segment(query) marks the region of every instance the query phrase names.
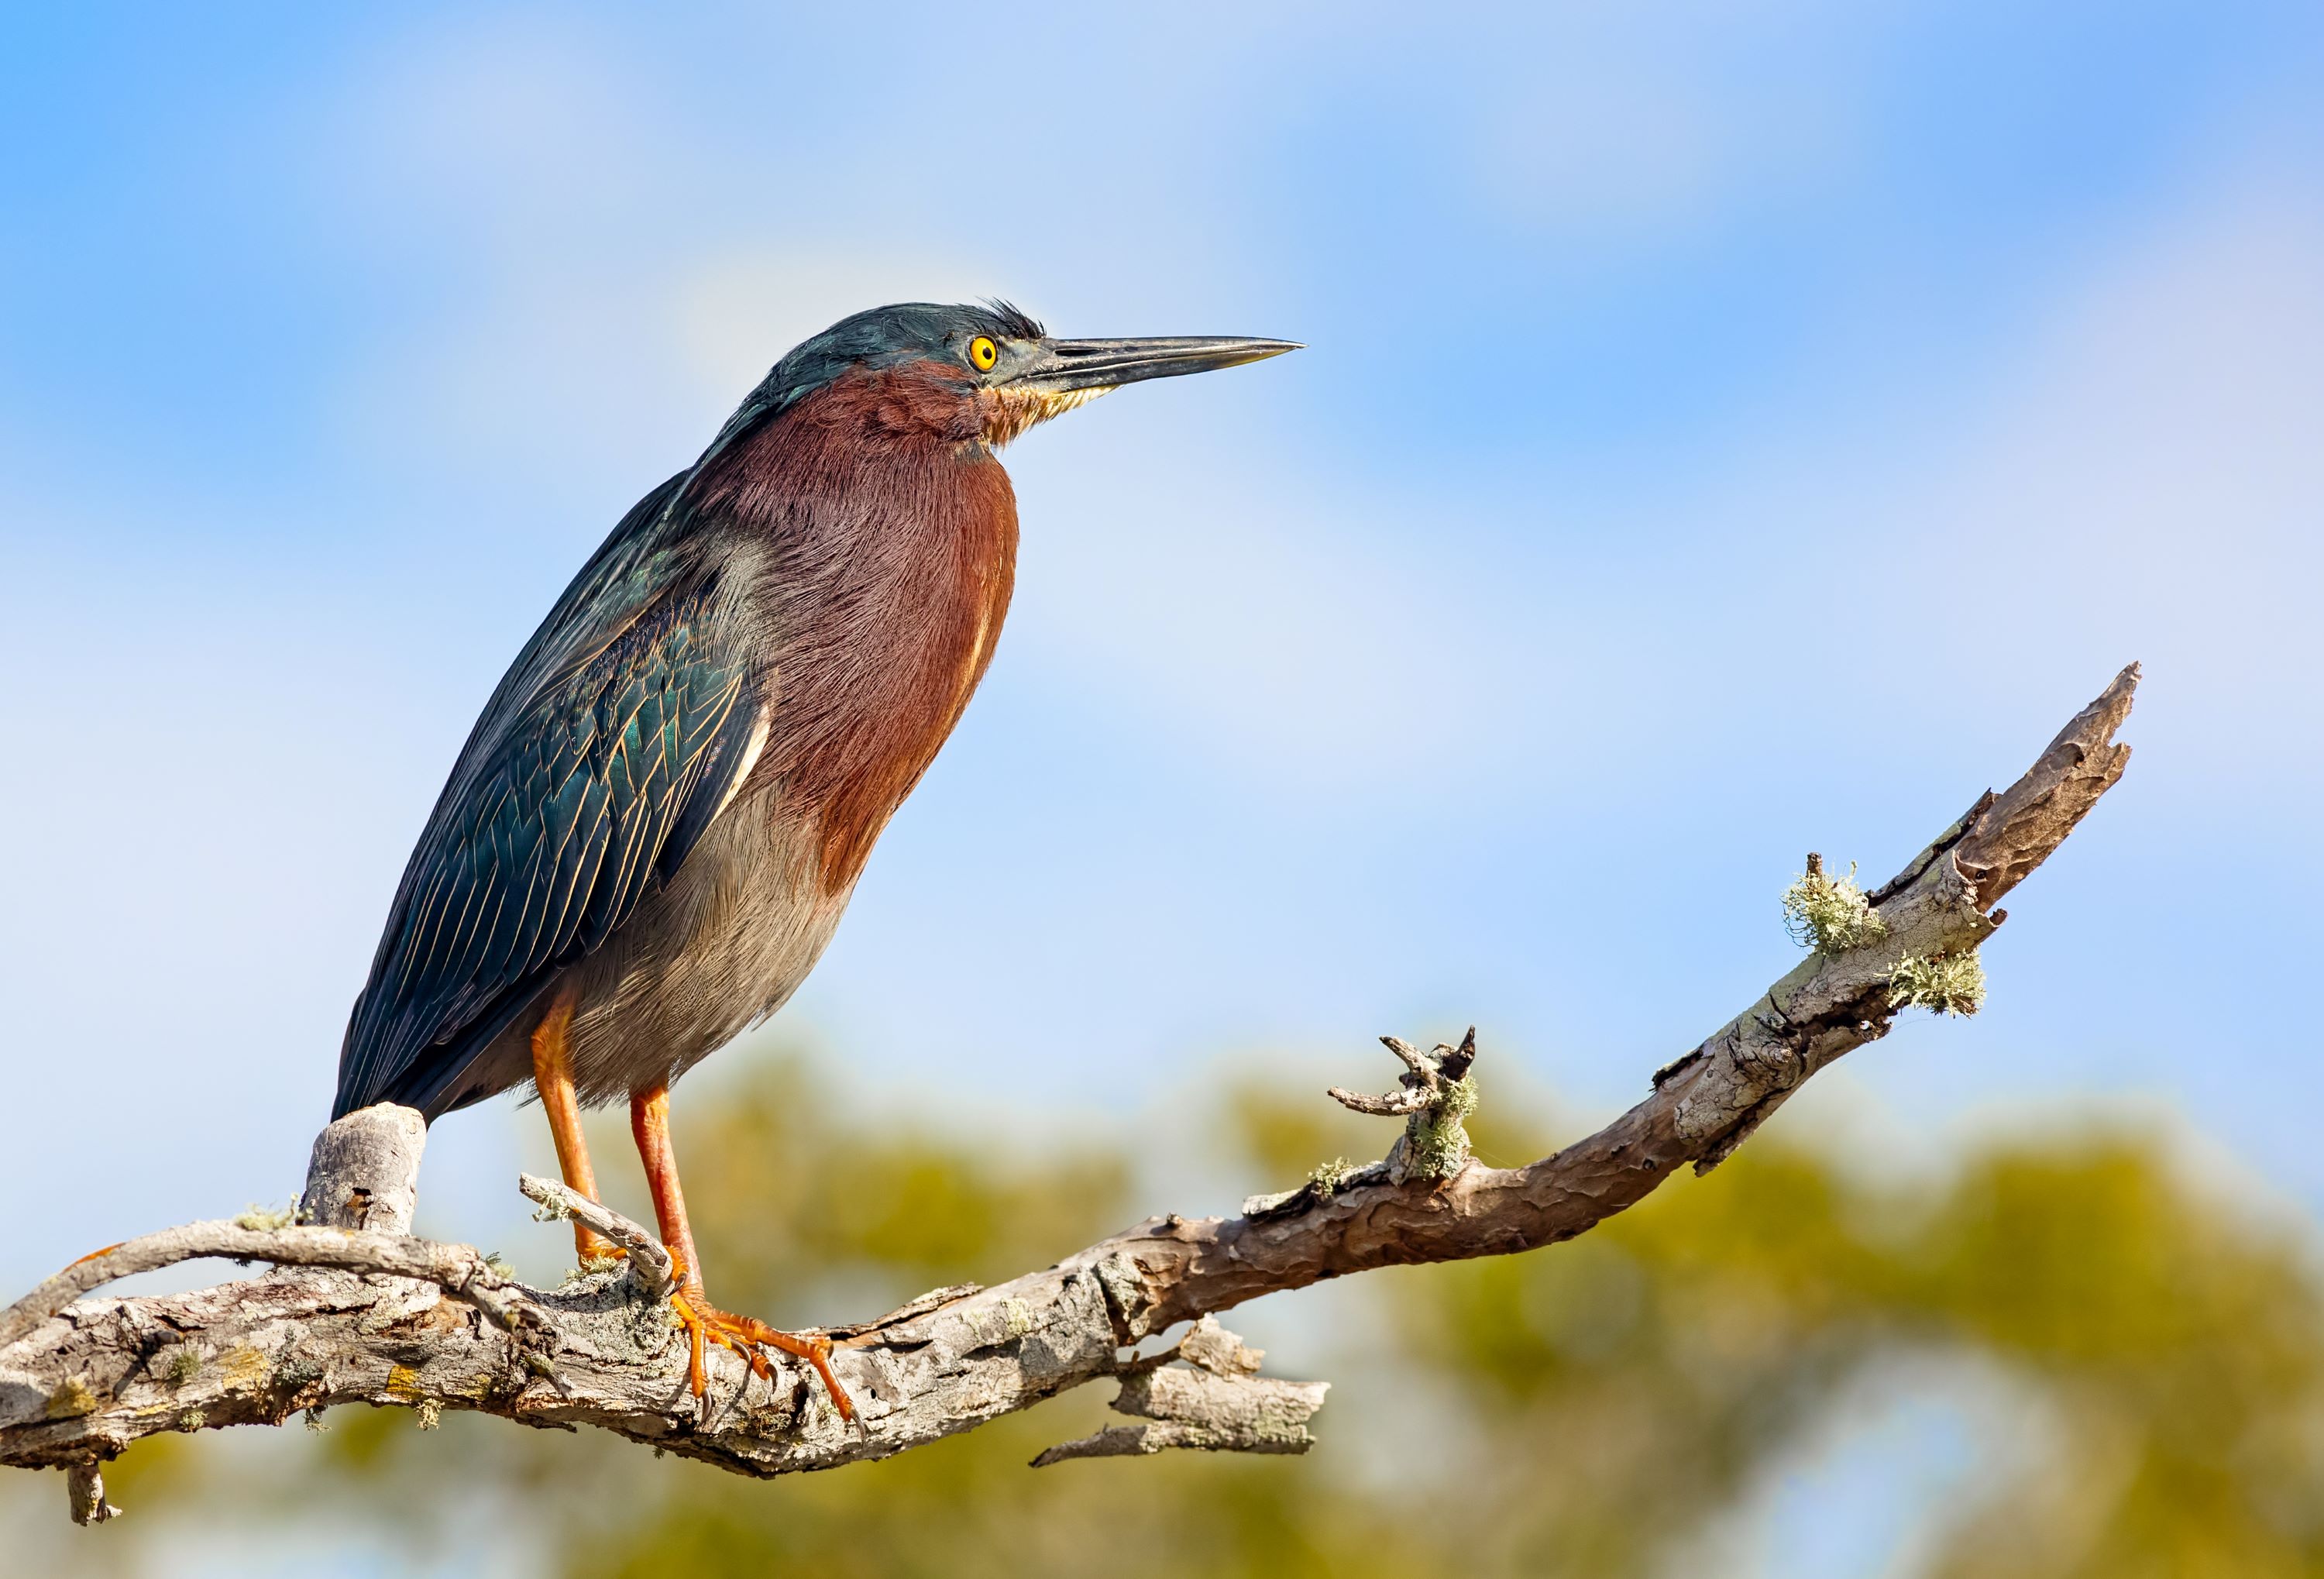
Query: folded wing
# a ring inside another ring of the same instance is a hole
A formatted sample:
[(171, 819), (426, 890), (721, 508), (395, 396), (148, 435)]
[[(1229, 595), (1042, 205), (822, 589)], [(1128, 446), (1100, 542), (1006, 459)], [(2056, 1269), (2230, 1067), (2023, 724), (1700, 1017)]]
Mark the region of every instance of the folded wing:
[(336, 1113), (389, 1099), (436, 1113), (487, 1094), (463, 1087), (468, 1067), (560, 969), (596, 949), (681, 863), (739, 781), (759, 711), (741, 637), (737, 592), (682, 549), (616, 535), (576, 581), (512, 669), (470, 739), (412, 856), (343, 1048)]

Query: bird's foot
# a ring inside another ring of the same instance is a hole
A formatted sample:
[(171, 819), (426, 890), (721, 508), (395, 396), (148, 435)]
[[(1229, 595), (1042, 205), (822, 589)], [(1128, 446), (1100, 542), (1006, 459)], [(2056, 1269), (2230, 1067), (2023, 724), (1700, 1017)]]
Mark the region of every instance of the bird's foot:
[(613, 1269), (625, 1263), (629, 1255), (628, 1250), (624, 1247), (601, 1241), (579, 1252), (578, 1270), (585, 1276), (595, 1275)]
[(708, 1305), (698, 1286), (681, 1286), (669, 1298), (689, 1344), (687, 1379), (690, 1392), (698, 1399), (708, 1387), (705, 1358), (706, 1343), (715, 1342), (742, 1355), (755, 1375), (771, 1381), (774, 1371), (765, 1352), (769, 1348), (807, 1361), (818, 1374), (843, 1421), (855, 1423), (856, 1414), (851, 1397), (835, 1376), (829, 1362), (831, 1342), (821, 1335), (783, 1332), (750, 1317), (722, 1311)]

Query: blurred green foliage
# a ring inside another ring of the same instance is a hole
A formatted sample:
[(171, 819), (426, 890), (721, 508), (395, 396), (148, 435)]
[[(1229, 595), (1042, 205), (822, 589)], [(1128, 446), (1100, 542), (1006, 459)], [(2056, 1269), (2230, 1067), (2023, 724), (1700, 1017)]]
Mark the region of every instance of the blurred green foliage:
[[(263, 1477), (212, 1458), (215, 1440), (163, 1439), (131, 1454), (110, 1477), (134, 1520), (73, 1538), (76, 1563), (147, 1569), (188, 1519), (245, 1532), (293, 1518), (358, 1524), (410, 1562), (450, 1565), (482, 1527), (568, 1575), (812, 1572), (818, 1574), (1644, 1575), (1690, 1559), (1866, 1386), (1891, 1377), (1981, 1375), (1980, 1459), (1938, 1520), (1922, 1567), (1941, 1575), (2292, 1574), (2324, 1570), (2324, 1318), (2311, 1236), (2198, 1187), (2150, 1134), (2091, 1130), (1989, 1145), (1914, 1188), (1868, 1178), (1786, 1142), (1778, 1124), (1706, 1180), (1681, 1179), (1576, 1242), (1522, 1257), (1388, 1270), (1289, 1298), (1335, 1391), (1305, 1460), (1187, 1456), (1024, 1467), (1037, 1450), (1102, 1422), (1102, 1387), (883, 1464), (759, 1484), (618, 1443), (456, 1417), (424, 1436), (402, 1411), (338, 1410), (323, 1436), (282, 1443)], [(936, 1128), (859, 1123), (806, 1065), (766, 1063), (716, 1101), (681, 1104), (680, 1149), (716, 1296), (779, 1320), (866, 1310), (946, 1281), (1001, 1279), (1076, 1249), (1130, 1217), (1131, 1159), (1102, 1149), (1060, 1151)], [(1229, 1133), (1250, 1187), (1279, 1187), (1333, 1154), (1363, 1155), (1386, 1137), (1314, 1096), (1245, 1090)], [(1498, 1162), (1548, 1150), (1543, 1127), (1487, 1096), (1478, 1144)]]

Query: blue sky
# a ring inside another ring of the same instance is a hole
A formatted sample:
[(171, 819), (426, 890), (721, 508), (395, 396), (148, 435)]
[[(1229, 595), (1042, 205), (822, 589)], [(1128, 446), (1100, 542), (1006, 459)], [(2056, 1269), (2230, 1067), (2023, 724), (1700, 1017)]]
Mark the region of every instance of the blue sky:
[[(1, 1060), (23, 1113), (0, 1180), (13, 1281), (136, 1229), (288, 1195), (328, 1102), (339, 1032), (409, 845), (481, 700), (572, 568), (633, 498), (688, 459), (764, 366), (798, 337), (879, 300), (1008, 294), (1065, 333), (1250, 332), (1308, 341), (1295, 358), (1119, 394), (1012, 449), (1025, 533), (1019, 595), (986, 689), (881, 849), (827, 961), (787, 1014), (881, 1099), (987, 1107), (1007, 1088), (1102, 1122), (1184, 1096), (1214, 1059), (1370, 1068), (1369, 1036), (1483, 1026), (1489, 1057), (1602, 1113), (1787, 965), (1774, 900), (1810, 847), (1884, 876), (2134, 658), (2146, 661), (2130, 779), (2014, 903), (1976, 1022), (1906, 1026), (1785, 1119), (1898, 1147), (2095, 1101), (2181, 1113), (2266, 1188), (2324, 1205), (2324, 1168), (2301, 1105), (2316, 974), (2324, 364), (2324, 15), (2312, 7), (1797, 4), (1741, 7), (1176, 6), (1167, 19), (907, 9), (875, 26), (787, 9), (94, 7), (14, 15), (0, 70), (0, 640), (22, 757), (0, 791), (14, 845), (0, 918)], [(503, 1102), (438, 1126), (431, 1200), (493, 1201), (539, 1138)]]

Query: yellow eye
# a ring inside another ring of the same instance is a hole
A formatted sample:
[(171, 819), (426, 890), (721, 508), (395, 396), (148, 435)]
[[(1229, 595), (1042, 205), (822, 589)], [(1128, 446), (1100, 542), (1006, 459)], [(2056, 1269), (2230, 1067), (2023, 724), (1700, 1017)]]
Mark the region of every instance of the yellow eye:
[(990, 337), (980, 336), (973, 340), (969, 347), (969, 359), (979, 372), (990, 372), (998, 361), (998, 346)]

